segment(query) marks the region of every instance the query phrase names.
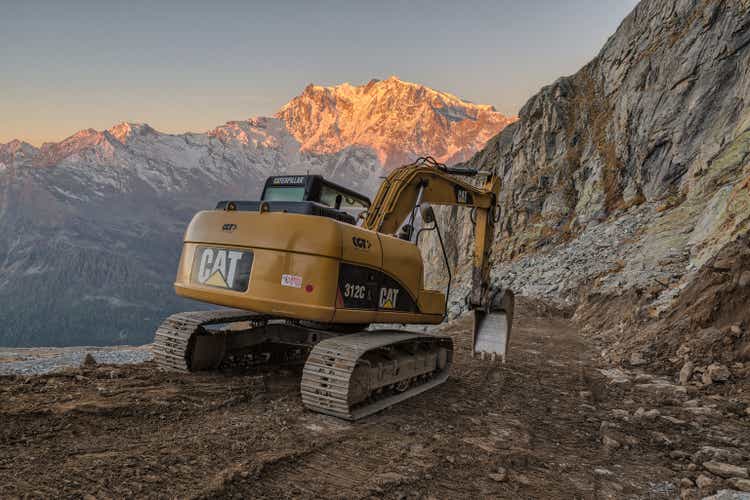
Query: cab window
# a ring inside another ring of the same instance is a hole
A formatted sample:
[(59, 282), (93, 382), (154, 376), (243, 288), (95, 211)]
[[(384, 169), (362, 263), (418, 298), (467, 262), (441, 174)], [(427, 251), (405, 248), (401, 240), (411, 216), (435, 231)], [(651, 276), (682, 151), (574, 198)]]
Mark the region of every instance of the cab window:
[(343, 209), (367, 209), (369, 206), (365, 200), (345, 194), (327, 185), (323, 185), (320, 190), (319, 199), (320, 202), (331, 207)]
[(264, 201), (304, 201), (305, 189), (303, 186), (299, 187), (275, 186), (273, 187), (268, 187), (265, 191), (263, 198)]

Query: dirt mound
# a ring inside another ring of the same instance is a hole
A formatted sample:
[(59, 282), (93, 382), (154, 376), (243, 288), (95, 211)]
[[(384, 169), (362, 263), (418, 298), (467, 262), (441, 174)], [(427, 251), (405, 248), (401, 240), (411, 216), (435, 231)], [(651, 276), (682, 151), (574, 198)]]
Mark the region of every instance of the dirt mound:
[(602, 348), (610, 361), (627, 365), (648, 364), (669, 373), (675, 373), (688, 362), (693, 363), (699, 372), (712, 363), (726, 365), (732, 372), (730, 381), (747, 381), (750, 370), (750, 233), (726, 245), (693, 275), (665, 312), (658, 314), (653, 302), (663, 287), (657, 283), (649, 289), (632, 289), (618, 296), (595, 294), (586, 296), (575, 317), (588, 333), (599, 336)]

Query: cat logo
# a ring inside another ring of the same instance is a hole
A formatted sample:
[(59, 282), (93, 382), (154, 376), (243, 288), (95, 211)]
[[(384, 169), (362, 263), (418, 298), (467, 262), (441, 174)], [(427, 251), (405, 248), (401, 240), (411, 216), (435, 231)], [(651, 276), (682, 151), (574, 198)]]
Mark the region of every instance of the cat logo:
[(380, 291), (379, 304), (379, 308), (386, 309), (394, 309), (396, 308), (398, 293), (399, 295), (399, 289), (393, 288), (381, 288)]
[(369, 240), (362, 238), (356, 237), (352, 237), (352, 241), (355, 248), (364, 249), (362, 250), (367, 250), (371, 247), (371, 243)]
[(237, 226), (238, 225), (229, 223), (230, 224), (225, 224), (222, 226), (222, 230), (228, 232), (232, 232), (237, 229)]
[(224, 288), (234, 288), (234, 283), (237, 272), (237, 266), (242, 258), (243, 252), (222, 249), (204, 248), (199, 263), (197, 279), (198, 283), (205, 285), (209, 285)]

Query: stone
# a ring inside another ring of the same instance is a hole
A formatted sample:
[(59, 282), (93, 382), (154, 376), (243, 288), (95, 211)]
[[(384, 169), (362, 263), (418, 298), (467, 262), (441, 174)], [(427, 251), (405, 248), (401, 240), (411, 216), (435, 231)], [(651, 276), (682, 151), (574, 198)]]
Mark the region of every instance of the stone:
[(669, 453), (671, 458), (675, 459), (684, 460), (689, 458), (690, 454), (684, 451), (680, 450), (674, 450)]
[(706, 462), (710, 461), (719, 462), (737, 463), (742, 461), (743, 457), (741, 453), (725, 448), (709, 446), (703, 446), (693, 454), (692, 458), (694, 462)]
[(647, 362), (642, 353), (637, 351), (632, 353), (629, 359), (629, 363), (633, 366), (638, 366), (645, 365)]
[(744, 288), (750, 286), (750, 271), (743, 271), (743, 272), (740, 276), (738, 283), (739, 286)]
[(82, 363), (82, 366), (87, 367), (93, 367), (97, 365), (97, 363), (95, 359), (91, 353), (87, 353)]
[(654, 376), (645, 373), (641, 373), (636, 375), (636, 377), (632, 380), (636, 383), (648, 383), (653, 381), (654, 380)]
[(624, 420), (628, 420), (628, 419), (630, 415), (628, 411), (623, 409), (612, 409), (610, 413), (613, 417), (619, 419)]
[(725, 489), (719, 491), (715, 494), (710, 496), (704, 497), (703, 500), (750, 500), (750, 494), (739, 491), (736, 491)]
[(661, 418), (666, 421), (674, 425), (685, 425), (687, 422), (684, 420), (679, 419), (671, 416), (662, 416)]
[(696, 495), (696, 490), (692, 488), (682, 488), (680, 492), (680, 500), (697, 500), (698, 498), (697, 493)]
[(653, 431), (649, 434), (651, 434), (653, 442), (665, 447), (671, 447), (673, 443), (665, 434), (657, 431)]
[(692, 376), (695, 369), (695, 365), (692, 361), (687, 361), (682, 367), (679, 373), (679, 381), (681, 385), (686, 386)]
[(645, 410), (643, 407), (639, 407), (634, 413), (634, 417), (638, 419), (644, 419), (653, 420), (659, 417), (661, 413), (658, 409)]
[(503, 468), (499, 468), (497, 472), (489, 474), (490, 479), (491, 479), (496, 482), (503, 482), (507, 481), (507, 471)]
[(683, 477), (680, 481), (680, 487), (683, 488), (691, 488), (695, 486), (695, 484), (691, 479), (687, 477)]
[(657, 409), (652, 409), (643, 413), (643, 418), (645, 418), (649, 420), (653, 420), (657, 418), (661, 415), (661, 412)]
[(710, 461), (702, 464), (705, 469), (714, 474), (723, 478), (737, 478), (748, 479), (749, 476), (747, 468), (721, 462)]
[(403, 481), (407, 478), (400, 474), (393, 472), (386, 472), (375, 475), (375, 478), (377, 483), (382, 485), (390, 483), (398, 483)]
[(713, 480), (709, 477), (703, 474), (702, 474), (700, 475), (699, 475), (695, 482), (695, 483), (701, 490), (705, 490), (709, 488), (713, 485)]
[(612, 476), (613, 472), (607, 469), (601, 468), (597, 468), (593, 470), (595, 475), (606, 476)]
[(698, 415), (708, 417), (720, 417), (721, 413), (714, 408), (708, 407), (684, 407), (683, 410), (693, 415)]
[(626, 385), (631, 382), (629, 374), (623, 370), (619, 368), (612, 368), (610, 369), (599, 369), (598, 371), (608, 379), (608, 384), (615, 385)]
[(702, 380), (705, 385), (709, 385), (713, 383), (720, 382), (725, 382), (730, 378), (731, 374), (727, 366), (717, 363), (713, 363), (707, 367), (702, 376)]
[(602, 443), (604, 447), (610, 450), (614, 450), (619, 448), (621, 447), (621, 443), (615, 439), (605, 434), (602, 438)]
[(750, 361), (750, 342), (747, 343), (743, 345), (738, 349), (736, 359), (742, 361), (746, 362)]
[(750, 492), (750, 480), (741, 478), (731, 478), (726, 481), (735, 489), (744, 492)]
[(688, 398), (686, 387), (670, 384), (656, 383), (652, 383), (648, 384), (638, 384), (633, 387), (640, 392), (647, 394), (650, 398), (659, 403), (665, 404), (677, 401), (683, 401)]
[(534, 484), (532, 480), (527, 476), (523, 474), (518, 474), (515, 476), (515, 480), (519, 483), (524, 485), (527, 486)]

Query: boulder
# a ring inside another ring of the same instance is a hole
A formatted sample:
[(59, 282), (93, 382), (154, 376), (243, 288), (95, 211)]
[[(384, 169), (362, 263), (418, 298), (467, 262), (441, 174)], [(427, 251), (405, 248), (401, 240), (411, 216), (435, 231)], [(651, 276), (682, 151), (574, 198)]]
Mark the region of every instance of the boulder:
[(721, 462), (711, 461), (703, 463), (703, 467), (710, 472), (723, 478), (737, 478), (748, 479), (749, 476), (747, 468)]

